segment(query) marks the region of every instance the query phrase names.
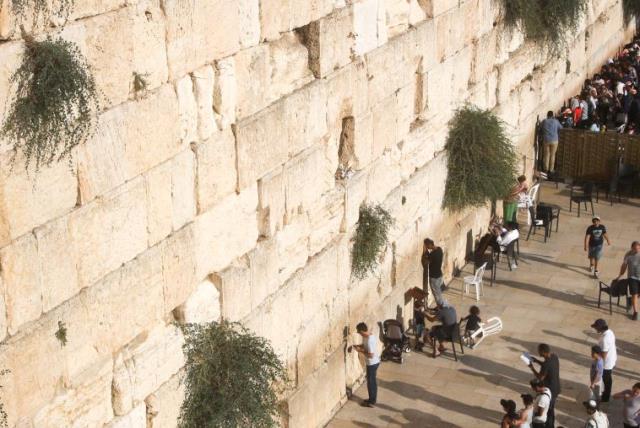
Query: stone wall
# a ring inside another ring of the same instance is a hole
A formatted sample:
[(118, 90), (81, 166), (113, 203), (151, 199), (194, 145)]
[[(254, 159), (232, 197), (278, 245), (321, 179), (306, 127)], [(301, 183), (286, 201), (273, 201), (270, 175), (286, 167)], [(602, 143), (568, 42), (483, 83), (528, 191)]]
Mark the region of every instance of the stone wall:
[[(0, 394), (12, 427), (174, 427), (183, 393), (180, 383), (183, 335), (173, 323), (236, 319), (270, 340), (286, 362), (293, 382), (285, 424), (294, 427), (321, 426), (345, 400), (347, 388), (361, 380), (362, 369), (355, 356), (344, 351), (356, 338), (344, 329), (362, 320), (372, 323), (407, 311), (406, 289), (421, 284), (420, 241), (430, 235), (445, 247), (447, 274), (463, 263), (468, 233), (477, 237), (488, 220), (488, 208), (453, 214), (440, 210), (447, 168), (443, 147), (452, 110), (468, 101), (496, 111), (508, 122), (523, 159), (521, 170), (530, 173), (532, 132), (536, 116), (558, 106), (634, 31), (623, 27), (620, 0), (591, 0), (587, 16), (567, 57), (547, 62), (518, 33), (506, 34), (493, 0), (80, 0), (61, 36), (78, 43), (92, 67), (104, 98), (97, 135), (74, 152), (71, 167), (65, 161), (37, 173), (26, 173), (20, 164), (9, 172), (10, 146), (0, 140), (0, 368), (8, 369)], [(350, 279), (350, 240), (362, 201), (383, 203), (397, 219), (379, 273), (359, 282)], [(6, 100), (11, 90), (8, 79), (19, 63), (24, 46), (8, 6), (0, 12), (0, 100)], [(148, 88), (142, 95), (133, 93), (133, 72), (147, 76)], [(67, 325), (69, 343), (63, 348), (54, 336), (60, 320)], [(334, 177), (339, 165), (350, 167), (354, 174), (340, 181)]]

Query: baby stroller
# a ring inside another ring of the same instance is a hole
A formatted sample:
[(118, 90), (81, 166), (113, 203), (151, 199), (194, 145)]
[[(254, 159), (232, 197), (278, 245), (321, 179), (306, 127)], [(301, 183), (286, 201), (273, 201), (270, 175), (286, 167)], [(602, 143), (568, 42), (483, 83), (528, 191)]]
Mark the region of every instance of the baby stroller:
[(384, 361), (391, 360), (403, 364), (403, 352), (410, 353), (410, 345), (408, 336), (405, 335), (403, 327), (401, 323), (394, 319), (388, 319), (383, 322), (383, 338), (384, 348), (381, 354), (381, 360)]

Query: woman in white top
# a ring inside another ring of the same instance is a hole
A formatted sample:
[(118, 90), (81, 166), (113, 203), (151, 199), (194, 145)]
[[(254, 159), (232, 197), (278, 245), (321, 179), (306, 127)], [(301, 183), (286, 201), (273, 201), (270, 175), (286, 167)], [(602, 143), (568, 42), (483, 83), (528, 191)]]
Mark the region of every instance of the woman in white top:
[(524, 408), (519, 411), (520, 416), (519, 420), (515, 421), (514, 426), (522, 428), (531, 428), (531, 425), (533, 417), (533, 404), (534, 398), (529, 394), (520, 394), (523, 401)]

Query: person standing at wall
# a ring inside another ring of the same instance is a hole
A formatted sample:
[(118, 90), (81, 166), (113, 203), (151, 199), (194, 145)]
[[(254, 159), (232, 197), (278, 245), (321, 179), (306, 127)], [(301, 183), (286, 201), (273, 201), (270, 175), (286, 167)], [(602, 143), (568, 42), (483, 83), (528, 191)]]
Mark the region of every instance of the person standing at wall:
[(363, 402), (363, 407), (374, 407), (377, 401), (377, 372), (380, 362), (380, 356), (377, 350), (377, 338), (369, 331), (367, 326), (364, 322), (360, 322), (356, 327), (357, 332), (363, 339), (363, 344), (355, 346), (356, 351), (364, 355), (366, 362), (366, 378), (368, 394), (369, 398)]
[(602, 357), (604, 361), (602, 378), (604, 386), (601, 399), (601, 402), (608, 402), (610, 398), (612, 385), (612, 372), (617, 361), (617, 355), (615, 339), (615, 335), (612, 330), (609, 329), (605, 319), (597, 319), (591, 326), (600, 336), (598, 345), (602, 351)]
[(594, 216), (592, 219), (592, 224), (587, 228), (584, 240), (584, 250), (588, 252), (588, 256), (590, 264), (590, 271), (597, 279), (599, 274), (598, 267), (598, 263), (603, 254), (604, 240), (606, 240), (607, 244), (611, 246), (606, 227), (600, 223), (601, 218), (599, 216)]
[(427, 237), (424, 241), (423, 255), (421, 260), (423, 268), (423, 290), (428, 293), (427, 280), (437, 305), (442, 305), (443, 303), (442, 292), (444, 288), (443, 273), (442, 274), (443, 252), (442, 248), (436, 246), (433, 240)]
[(516, 220), (517, 207), (519, 199), (521, 194), (525, 194), (528, 190), (528, 186), (526, 182), (526, 177), (523, 175), (517, 178), (518, 183), (510, 190), (509, 195), (507, 195), (503, 202), (503, 223), (505, 224), (513, 222), (517, 223)]
[(618, 280), (626, 271), (628, 275), (629, 290), (631, 297), (631, 302), (633, 309), (633, 313), (631, 317), (632, 320), (637, 320), (638, 316), (638, 295), (640, 292), (640, 241), (633, 241), (631, 245), (631, 250), (627, 252), (621, 266), (619, 276), (615, 279)]
[(559, 132), (562, 128), (562, 124), (554, 116), (553, 111), (548, 111), (547, 118), (542, 121), (540, 125), (540, 130), (543, 142), (543, 170), (549, 173), (553, 173), (555, 169), (555, 160), (559, 139)]

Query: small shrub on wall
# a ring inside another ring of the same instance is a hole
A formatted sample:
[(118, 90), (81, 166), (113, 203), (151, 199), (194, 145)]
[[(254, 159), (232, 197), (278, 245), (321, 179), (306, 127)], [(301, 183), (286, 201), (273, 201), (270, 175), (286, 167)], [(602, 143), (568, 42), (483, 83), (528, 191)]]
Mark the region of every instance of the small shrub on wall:
[(185, 397), (181, 407), (178, 426), (182, 428), (234, 427), (277, 427), (281, 409), (278, 396), (284, 389), (288, 381), (285, 367), (267, 340), (253, 334), (239, 324), (224, 321), (220, 323), (192, 324), (184, 325), (185, 341), (184, 349), (186, 360)]
[(448, 156), (448, 172), (443, 203), (443, 207), (455, 211), (470, 207), (483, 206), (489, 201), (503, 198), (514, 184), (516, 175), (516, 155), (506, 131), (504, 122), (489, 111), (472, 106), (465, 106), (457, 111), (449, 123), (449, 132), (445, 146)]
[(622, 3), (623, 9), (623, 13), (626, 25), (629, 25), (632, 21), (640, 16), (640, 0), (623, 0)]
[(34, 24), (42, 23), (46, 24), (49, 18), (53, 16), (59, 17), (67, 21), (76, 1), (74, 0), (11, 0), (11, 5), (13, 14), (22, 20), (27, 19), (30, 11), (31, 13)]
[(0, 136), (12, 142), (14, 154), (21, 151), (26, 160), (26, 167), (33, 163), (36, 170), (69, 156), (73, 148), (88, 139), (95, 129), (98, 106), (98, 96), (94, 79), (84, 58), (74, 43), (60, 39), (47, 38), (43, 41), (36, 41), (27, 36), (25, 54), (21, 65), (10, 79), (15, 88), (15, 95), (10, 106), (9, 113), (0, 130)]
[(388, 242), (388, 232), (394, 221), (389, 212), (380, 205), (370, 205), (364, 204), (360, 207), (357, 227), (354, 236), (354, 244), (352, 250), (352, 275), (358, 279), (363, 279), (376, 268), (380, 254), (384, 249)]
[(502, 0), (502, 4), (505, 23), (508, 28), (518, 28), (524, 33), (526, 40), (533, 41), (541, 47), (545, 47), (554, 55), (562, 54), (567, 45), (567, 37), (573, 37), (586, 10), (588, 1), (584, 0)]

